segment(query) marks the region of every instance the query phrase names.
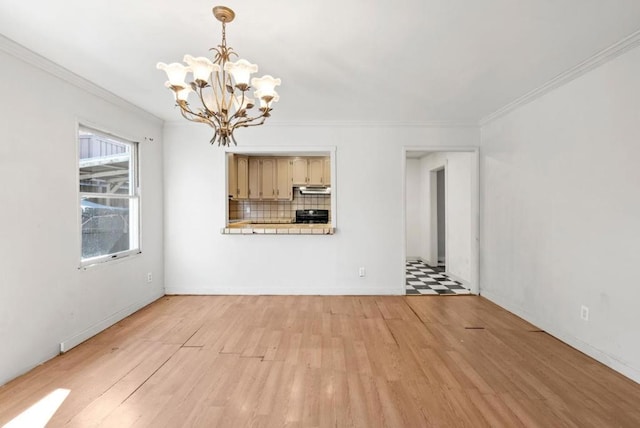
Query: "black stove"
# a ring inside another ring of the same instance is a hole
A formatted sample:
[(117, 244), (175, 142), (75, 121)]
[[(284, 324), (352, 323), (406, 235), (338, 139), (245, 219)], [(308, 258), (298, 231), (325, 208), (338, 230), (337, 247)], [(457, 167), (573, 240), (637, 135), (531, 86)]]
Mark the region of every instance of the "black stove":
[(296, 216), (294, 222), (296, 223), (319, 224), (325, 224), (329, 222), (329, 210), (323, 209), (304, 209), (300, 210), (296, 210)]

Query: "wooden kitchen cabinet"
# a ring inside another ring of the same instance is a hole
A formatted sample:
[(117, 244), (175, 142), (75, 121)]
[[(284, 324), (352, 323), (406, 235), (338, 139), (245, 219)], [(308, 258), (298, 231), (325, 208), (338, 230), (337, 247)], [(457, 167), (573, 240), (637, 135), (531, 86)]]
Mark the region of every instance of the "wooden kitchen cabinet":
[(324, 181), (324, 185), (328, 185), (327, 186), (331, 184), (331, 175), (330, 158), (326, 157), (328, 158), (324, 158), (323, 162), (324, 166), (324, 175), (323, 173)]
[(261, 194), (260, 195), (261, 199), (266, 200), (273, 200), (277, 199), (276, 191), (277, 187), (277, 176), (276, 172), (277, 164), (276, 159), (270, 158), (262, 158), (260, 161), (260, 176), (261, 180), (260, 187)]
[(237, 199), (244, 200), (248, 199), (248, 161), (248, 157), (244, 156), (237, 156)]
[(277, 200), (278, 191), (277, 158), (248, 157), (248, 200)]
[(240, 156), (233, 154), (228, 154), (228, 194), (232, 199), (239, 200), (247, 199), (248, 195), (248, 158), (245, 156)]
[(293, 180), (292, 176), (293, 164), (293, 160), (286, 158), (278, 158), (277, 163), (276, 195), (276, 200), (292, 200), (293, 196)]
[(233, 199), (237, 198), (238, 189), (237, 170), (237, 158), (231, 153), (227, 153), (227, 176), (228, 192), (228, 196)]
[(323, 158), (314, 157), (312, 158), (308, 158), (307, 167), (307, 184), (311, 186), (320, 186), (324, 185), (324, 165)]
[(292, 180), (294, 186), (303, 186), (307, 185), (307, 158), (294, 158), (292, 162)]
[(260, 169), (260, 159), (255, 157), (250, 157), (248, 163), (248, 199), (253, 200), (258, 200), (261, 198), (260, 181), (261, 183), (260, 176), (261, 174)]
[[(328, 162), (328, 158), (320, 157), (309, 157), (305, 158), (295, 158), (293, 161), (293, 186), (323, 186), (330, 183), (330, 169), (325, 166), (325, 158)], [(329, 169), (329, 174), (325, 173), (325, 169)]]

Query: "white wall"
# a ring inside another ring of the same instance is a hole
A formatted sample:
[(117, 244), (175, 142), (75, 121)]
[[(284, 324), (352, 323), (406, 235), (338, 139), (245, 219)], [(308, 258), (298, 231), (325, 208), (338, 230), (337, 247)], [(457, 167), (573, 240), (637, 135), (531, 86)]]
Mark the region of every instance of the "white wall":
[(406, 229), (406, 259), (416, 259), (420, 258), (421, 250), (420, 239), (421, 235), (421, 231), (420, 204), (421, 206), (420, 160), (408, 158), (406, 161), (406, 209), (405, 213)]
[[(336, 193), (337, 205), (337, 233), (331, 236), (280, 236), (258, 235), (252, 236), (220, 235), (220, 229), (225, 223), (224, 155), (222, 149), (208, 145), (211, 130), (203, 125), (178, 122), (165, 125), (165, 268), (167, 293), (306, 294), (404, 294), (404, 245), (403, 210), (404, 154), (402, 146), (420, 144), (453, 145), (460, 146), (477, 145), (479, 134), (476, 128), (453, 129), (418, 127), (311, 126), (276, 126), (268, 123), (261, 127), (237, 131), (238, 144), (244, 147), (287, 146), (336, 146), (336, 183), (332, 186)], [(366, 266), (366, 277), (358, 278), (359, 266)]]
[[(543, 328), (554, 335), (640, 382), (640, 326), (638, 265), (640, 258), (640, 48), (636, 48), (482, 128), (482, 142), (481, 278), (482, 294)], [(580, 319), (581, 304), (590, 307), (589, 322)]]
[[(0, 44), (0, 158), (0, 199), (3, 205), (0, 211), (0, 366), (0, 385), (57, 354), (63, 341), (76, 343), (163, 295), (162, 132), (160, 121), (132, 107), (117, 106), (10, 55), (5, 50), (22, 53), (25, 59), (57, 69), (48, 62), (3, 39)], [(143, 254), (86, 270), (78, 270), (80, 247), (76, 137), (77, 116), (117, 133), (134, 138), (152, 137), (156, 142), (140, 146), (142, 197)], [(154, 282), (148, 285), (144, 279), (147, 271), (154, 273)]]
[(473, 154), (468, 152), (437, 152), (421, 158), (421, 180), (422, 188), (421, 217), (422, 221), (421, 236), (421, 258), (430, 263), (437, 263), (437, 253), (436, 248), (432, 246), (432, 231), (436, 225), (432, 222), (431, 205), (431, 191), (436, 189), (431, 184), (431, 171), (446, 166), (445, 190), (446, 200), (446, 251), (447, 255), (446, 266), (447, 272), (459, 279), (467, 283), (471, 282), (472, 260), (472, 178), (472, 164)]

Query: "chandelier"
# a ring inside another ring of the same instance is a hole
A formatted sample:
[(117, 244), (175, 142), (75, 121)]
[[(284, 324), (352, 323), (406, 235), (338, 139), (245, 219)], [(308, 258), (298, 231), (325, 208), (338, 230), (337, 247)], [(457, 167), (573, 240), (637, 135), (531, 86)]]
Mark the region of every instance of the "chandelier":
[[(222, 43), (216, 48), (210, 48), (216, 53), (212, 61), (205, 57), (194, 57), (186, 54), (183, 59), (187, 66), (180, 63), (165, 64), (161, 62), (157, 64), (157, 68), (166, 72), (168, 77), (165, 86), (173, 92), (176, 103), (183, 117), (188, 120), (206, 124), (214, 129), (214, 134), (210, 142), (225, 146), (237, 143), (233, 134), (237, 128), (262, 125), (270, 115), (272, 103), (280, 100), (274, 86), (280, 85), (281, 80), (268, 75), (258, 78), (250, 78), (252, 73), (258, 72), (258, 66), (244, 59), (239, 59), (234, 62), (230, 60), (232, 56), (238, 57), (237, 53), (226, 44), (226, 24), (234, 20), (235, 14), (229, 7), (217, 6), (212, 9), (214, 15), (222, 24)], [(254, 91), (253, 96), (259, 100), (260, 106), (252, 113), (255, 103), (248, 93), (252, 88)], [(186, 82), (187, 73), (192, 73), (192, 81)], [(189, 98), (196, 100), (198, 105), (191, 105)]]

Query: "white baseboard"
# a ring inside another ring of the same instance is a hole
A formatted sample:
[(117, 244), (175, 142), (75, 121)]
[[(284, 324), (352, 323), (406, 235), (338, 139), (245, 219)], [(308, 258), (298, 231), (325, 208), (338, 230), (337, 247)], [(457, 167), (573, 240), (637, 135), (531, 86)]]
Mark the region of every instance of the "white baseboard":
[(572, 347), (636, 382), (640, 384), (640, 369), (633, 367), (579, 339), (563, 330), (550, 325), (544, 321), (525, 311), (521, 308), (514, 305), (501, 296), (488, 291), (482, 290), (481, 295), (494, 303), (518, 316)]
[(339, 295), (404, 295), (404, 283), (400, 286), (390, 287), (364, 286), (360, 288), (348, 287), (350, 288), (338, 288), (316, 287), (310, 286), (303, 289), (299, 286), (289, 288), (266, 286), (266, 285), (246, 287), (235, 285), (222, 285), (214, 287), (208, 286), (167, 286), (165, 292), (168, 295)]
[(59, 355), (59, 351), (53, 345), (44, 355), (42, 360), (40, 363), (34, 364), (26, 365), (14, 371), (13, 370), (9, 376), (0, 377), (0, 387), (13, 380), (25, 374), (47, 361), (54, 358)]
[(64, 353), (99, 333), (142, 308), (164, 296), (164, 291), (148, 299), (135, 303), (115, 313), (103, 320), (93, 325), (81, 332), (76, 334), (60, 343), (60, 352)]
[(445, 274), (450, 278), (461, 283), (463, 286), (469, 290), (470, 290), (471, 286), (469, 281), (461, 278), (454, 274), (448, 271), (445, 271)]
[(438, 263), (427, 259), (422, 257), (417, 258), (422, 262), (430, 266), (436, 266), (437, 268)]

